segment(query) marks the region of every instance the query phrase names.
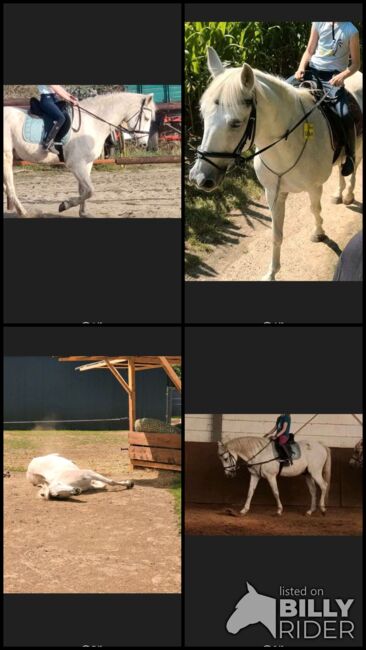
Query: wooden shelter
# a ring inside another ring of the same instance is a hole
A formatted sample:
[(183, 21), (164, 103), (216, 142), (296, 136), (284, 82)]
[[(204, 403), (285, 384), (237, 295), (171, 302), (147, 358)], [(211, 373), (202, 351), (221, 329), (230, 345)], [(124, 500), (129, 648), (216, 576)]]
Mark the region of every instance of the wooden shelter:
[[(82, 372), (93, 370), (109, 370), (128, 396), (129, 412), (129, 429), (128, 433), (129, 449), (129, 457), (133, 466), (156, 468), (177, 471), (181, 471), (181, 435), (177, 433), (152, 433), (135, 431), (136, 409), (136, 372), (162, 368), (166, 373), (177, 390), (181, 392), (181, 380), (174, 369), (174, 365), (181, 365), (181, 356), (138, 356), (134, 355), (106, 356), (77, 356), (59, 357), (60, 362), (84, 362), (75, 369)], [(119, 370), (126, 370), (128, 374), (126, 381)]]

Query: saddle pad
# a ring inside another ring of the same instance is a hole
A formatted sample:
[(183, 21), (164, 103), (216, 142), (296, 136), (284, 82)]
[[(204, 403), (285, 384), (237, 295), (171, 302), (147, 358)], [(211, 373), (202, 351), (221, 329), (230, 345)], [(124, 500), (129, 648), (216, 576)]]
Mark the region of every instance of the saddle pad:
[[(27, 114), (24, 122), (23, 129), (23, 137), (25, 141), (29, 143), (40, 144), (43, 140), (46, 132), (45, 125), (45, 119), (47, 119), (47, 131), (48, 133), (53, 124), (52, 120), (48, 118), (42, 118)], [(64, 135), (60, 141), (62, 144), (66, 144), (70, 137), (71, 129), (68, 129), (67, 133)], [(59, 142), (58, 137), (56, 142)]]

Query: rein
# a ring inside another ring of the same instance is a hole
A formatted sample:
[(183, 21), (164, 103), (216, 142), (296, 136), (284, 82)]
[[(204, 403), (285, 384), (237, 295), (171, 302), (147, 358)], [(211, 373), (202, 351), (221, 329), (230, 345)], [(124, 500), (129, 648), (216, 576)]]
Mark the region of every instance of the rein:
[[(266, 461), (257, 462), (255, 463), (251, 463), (252, 460), (269, 446), (273, 442), (270, 440), (266, 445), (250, 458), (247, 461), (241, 458), (246, 467), (250, 467), (265, 464), (281, 458), (278, 456), (270, 459)], [(229, 453), (231, 460), (230, 466), (224, 468), (231, 472), (237, 471), (238, 461), (236, 461), (230, 452), (227, 450), (222, 454), (217, 454), (221, 457), (227, 453)]]
[[(81, 111), (89, 115), (95, 119), (109, 125), (110, 126), (117, 131), (123, 134), (136, 135), (136, 134), (147, 135), (151, 132), (141, 130), (141, 121), (144, 109), (152, 113), (152, 109), (145, 106), (145, 98), (144, 98), (139, 109), (133, 115), (129, 117), (127, 121), (129, 121), (137, 116), (134, 128), (133, 129), (129, 129), (125, 127), (115, 125), (101, 117), (95, 114), (79, 104), (77, 105), (79, 117), (79, 124), (76, 130), (73, 126), (73, 131), (77, 133), (80, 129), (81, 123)], [(139, 124), (140, 129), (136, 128)], [(74, 112), (74, 105), (72, 105), (73, 109)]]
[[(250, 155), (245, 157), (241, 155), (244, 146), (249, 138), (251, 139), (250, 143), (247, 149), (251, 148), (254, 142), (256, 126), (256, 103), (251, 99), (252, 108), (246, 128), (242, 137), (237, 146), (232, 153), (222, 152), (214, 152), (202, 151), (193, 147), (190, 147), (195, 150), (197, 157), (204, 160), (222, 172), (225, 171), (209, 158), (234, 159), (234, 165), (240, 166), (252, 160), (257, 156), (270, 149), (283, 140), (287, 140), (290, 134), (298, 128), (328, 96), (329, 92), (325, 92), (319, 100), (301, 118), (278, 139), (272, 143)], [(297, 160), (295, 164), (299, 161)]]

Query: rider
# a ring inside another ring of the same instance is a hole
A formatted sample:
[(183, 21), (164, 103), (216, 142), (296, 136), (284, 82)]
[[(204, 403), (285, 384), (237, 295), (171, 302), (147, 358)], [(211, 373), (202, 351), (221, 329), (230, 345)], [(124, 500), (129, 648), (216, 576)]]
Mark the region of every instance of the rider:
[(38, 85), (38, 89), (40, 93), (40, 103), (41, 111), (52, 118), (53, 124), (48, 134), (46, 133), (45, 137), (42, 143), (43, 148), (48, 151), (58, 154), (58, 152), (54, 146), (55, 139), (58, 133), (65, 121), (65, 116), (56, 103), (61, 99), (65, 100), (77, 106), (78, 100), (60, 85)]
[(281, 447), (286, 458), (284, 462), (285, 466), (292, 465), (292, 456), (287, 446), (289, 438), (291, 425), (291, 414), (282, 414), (277, 418), (276, 423), (272, 429), (264, 436), (266, 437), (270, 436), (272, 440), (276, 440)]
[(313, 22), (308, 44), (295, 75), (287, 79), (290, 83), (296, 80), (300, 82), (304, 80), (317, 79), (330, 97), (336, 100), (335, 107), (341, 118), (344, 131), (346, 159), (341, 168), (342, 176), (348, 176), (354, 172), (355, 152), (355, 129), (354, 122), (349, 110), (344, 84), (345, 79), (353, 75), (360, 67), (360, 53), (359, 34), (357, 28), (350, 22)]

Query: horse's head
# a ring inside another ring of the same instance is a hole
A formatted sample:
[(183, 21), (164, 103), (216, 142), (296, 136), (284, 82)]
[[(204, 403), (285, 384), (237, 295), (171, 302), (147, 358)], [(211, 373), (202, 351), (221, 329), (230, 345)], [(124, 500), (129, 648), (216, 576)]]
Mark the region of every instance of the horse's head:
[(353, 454), (349, 462), (352, 467), (355, 468), (362, 468), (363, 466), (363, 443), (362, 438), (356, 445), (353, 451)]
[(189, 179), (200, 189), (209, 192), (217, 188), (223, 179), (227, 170), (233, 166), (236, 157), (215, 157), (214, 153), (230, 154), (248, 146), (243, 141), (243, 147), (239, 146), (247, 129), (253, 106), (254, 73), (251, 67), (245, 63), (242, 68), (225, 68), (215, 50), (209, 46), (208, 51), (208, 68), (214, 78), (201, 99), (200, 108), (204, 123), (204, 132), (202, 141), (197, 154), (197, 159), (190, 172)]
[(247, 583), (247, 587), (248, 591), (245, 595), (237, 604), (233, 612), (226, 623), (226, 628), (229, 633), (236, 634), (245, 627), (260, 622), (265, 625), (274, 637), (276, 633), (276, 602), (274, 598), (269, 597), (259, 594), (251, 584)]
[(236, 474), (237, 468), (237, 456), (229, 451), (228, 450), (226, 445), (221, 442), (218, 442), (218, 455), (224, 469), (226, 477), (234, 478)]
[(52, 498), (68, 498), (72, 496), (78, 495), (81, 493), (81, 489), (67, 484), (60, 481), (55, 481), (47, 485), (43, 485), (39, 493), (40, 497), (48, 500)]
[(134, 133), (133, 138), (139, 146), (147, 147), (149, 139), (151, 125), (153, 120), (155, 120), (155, 114), (156, 110), (153, 98), (153, 94), (143, 95), (142, 102), (138, 112), (132, 115), (126, 122), (129, 130)]

